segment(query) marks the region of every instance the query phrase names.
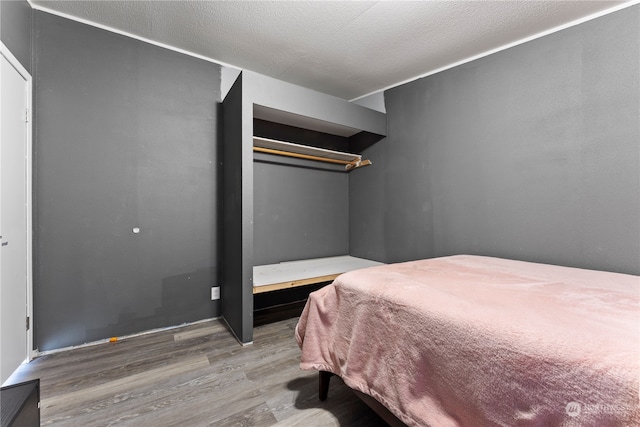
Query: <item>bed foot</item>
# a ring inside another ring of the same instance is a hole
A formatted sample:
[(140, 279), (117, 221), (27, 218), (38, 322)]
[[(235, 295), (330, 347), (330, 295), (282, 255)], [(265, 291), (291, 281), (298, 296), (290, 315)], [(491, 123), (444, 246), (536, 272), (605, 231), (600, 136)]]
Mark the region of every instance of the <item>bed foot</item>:
[(334, 374), (330, 372), (324, 371), (319, 371), (319, 400), (324, 401), (327, 399), (330, 379)]

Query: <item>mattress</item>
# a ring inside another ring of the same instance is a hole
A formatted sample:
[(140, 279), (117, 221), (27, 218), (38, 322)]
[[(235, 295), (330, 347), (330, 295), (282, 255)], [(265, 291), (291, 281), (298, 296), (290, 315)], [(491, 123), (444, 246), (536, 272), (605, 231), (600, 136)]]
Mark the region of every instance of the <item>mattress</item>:
[(331, 284), (311, 294), (294, 332), (301, 349), (301, 369), (324, 370), (340, 375), (347, 385), (376, 399), (408, 426), (618, 426), (640, 425), (640, 277), (636, 276), (476, 256), (461, 255), (368, 268), (343, 274)]

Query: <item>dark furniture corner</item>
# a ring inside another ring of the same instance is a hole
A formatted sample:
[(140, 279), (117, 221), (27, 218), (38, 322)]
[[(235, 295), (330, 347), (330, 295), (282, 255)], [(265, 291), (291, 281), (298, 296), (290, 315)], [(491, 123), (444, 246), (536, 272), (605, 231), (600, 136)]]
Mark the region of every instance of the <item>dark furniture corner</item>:
[(40, 426), (40, 412), (39, 408), (40, 398), (40, 389), (39, 378), (21, 383), (7, 386), (0, 389), (0, 401), (1, 427), (31, 427)]

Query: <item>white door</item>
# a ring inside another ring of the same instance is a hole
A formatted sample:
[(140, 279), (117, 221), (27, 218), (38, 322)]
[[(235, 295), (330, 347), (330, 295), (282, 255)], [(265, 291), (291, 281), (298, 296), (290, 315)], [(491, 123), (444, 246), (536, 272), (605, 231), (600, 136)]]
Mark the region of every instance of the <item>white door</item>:
[(1, 53), (0, 90), (1, 105), (0, 114), (0, 283), (0, 384), (4, 382), (25, 359), (29, 359), (31, 335), (27, 328), (27, 321), (31, 308), (31, 247), (30, 240), (31, 230), (30, 221), (31, 217), (30, 136), (30, 106), (31, 78), (3, 44)]

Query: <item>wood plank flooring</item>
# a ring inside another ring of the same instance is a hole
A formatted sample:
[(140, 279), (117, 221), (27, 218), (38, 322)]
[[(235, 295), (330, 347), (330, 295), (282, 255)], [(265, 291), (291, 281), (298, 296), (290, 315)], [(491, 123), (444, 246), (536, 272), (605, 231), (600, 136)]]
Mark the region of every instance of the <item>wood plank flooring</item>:
[(332, 378), (328, 401), (319, 402), (317, 392), (318, 386), (317, 373), (301, 371), (298, 366), (300, 353), (293, 335), (297, 317), (259, 326), (254, 329), (254, 344), (241, 347), (221, 321), (216, 320), (122, 340), (43, 356), (20, 368), (12, 378), (12, 383), (37, 378), (41, 379), (41, 424), (47, 426), (337, 426), (386, 426), (384, 422), (336, 377)]

